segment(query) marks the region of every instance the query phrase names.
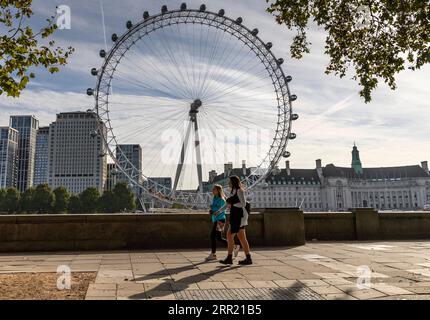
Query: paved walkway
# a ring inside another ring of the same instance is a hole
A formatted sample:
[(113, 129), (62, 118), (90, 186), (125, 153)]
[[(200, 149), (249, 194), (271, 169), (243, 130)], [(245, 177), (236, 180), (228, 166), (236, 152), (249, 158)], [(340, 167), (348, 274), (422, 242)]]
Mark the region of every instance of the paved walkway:
[[(216, 262), (203, 262), (208, 252), (200, 250), (108, 252), (90, 252), (46, 254), (0, 254), (0, 273), (39, 272), (56, 272), (58, 265), (68, 265), (73, 272), (97, 272), (95, 283), (90, 285), (85, 299), (186, 299), (219, 298), (244, 299), (248, 298), (301, 299), (430, 299), (430, 242), (415, 242), (342, 242), (330, 243), (310, 242), (306, 246), (287, 248), (256, 248), (253, 253), (254, 265), (243, 267), (236, 266), (225, 267)], [(218, 253), (220, 258), (224, 257), (225, 249)], [(241, 252), (238, 259), (244, 257)]]

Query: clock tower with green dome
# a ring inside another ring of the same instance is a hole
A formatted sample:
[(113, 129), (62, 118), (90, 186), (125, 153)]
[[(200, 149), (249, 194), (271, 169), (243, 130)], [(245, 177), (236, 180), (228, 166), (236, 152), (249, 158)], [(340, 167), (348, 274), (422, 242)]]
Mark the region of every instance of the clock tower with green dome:
[(360, 158), (359, 151), (355, 143), (352, 151), (352, 168), (353, 168), (356, 175), (361, 175), (363, 174), (363, 170), (362, 165)]

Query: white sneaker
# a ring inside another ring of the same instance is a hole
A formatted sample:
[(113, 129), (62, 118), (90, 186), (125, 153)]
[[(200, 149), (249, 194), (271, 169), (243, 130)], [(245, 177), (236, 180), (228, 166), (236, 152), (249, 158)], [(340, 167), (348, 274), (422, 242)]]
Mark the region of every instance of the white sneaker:
[(205, 257), (205, 261), (212, 261), (217, 260), (217, 256), (216, 255), (211, 253), (206, 259)]
[(239, 245), (235, 245), (234, 247), (233, 256), (236, 258), (237, 257), (240, 250), (240, 246)]

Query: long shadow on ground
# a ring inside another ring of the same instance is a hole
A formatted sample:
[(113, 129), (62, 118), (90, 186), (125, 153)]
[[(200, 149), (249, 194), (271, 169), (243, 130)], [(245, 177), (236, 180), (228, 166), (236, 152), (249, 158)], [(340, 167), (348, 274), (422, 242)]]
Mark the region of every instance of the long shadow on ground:
[[(230, 270), (234, 270), (240, 268), (239, 266), (225, 266), (221, 265), (215, 270), (201, 272), (197, 274), (182, 278), (177, 282), (175, 282), (175, 286), (180, 286), (181, 291), (187, 288), (192, 284), (198, 283), (209, 279), (213, 276), (224, 272)], [(130, 296), (129, 298), (134, 299), (141, 299), (150, 298), (155, 295), (158, 297), (166, 296), (171, 294), (173, 290), (172, 283), (171, 281), (165, 281), (158, 284), (154, 287), (141, 293)], [(172, 275), (187, 271), (196, 270), (196, 266), (203, 265), (207, 265), (208, 261), (195, 264), (191, 264), (188, 266), (179, 267), (175, 268), (165, 269), (161, 272), (157, 272), (139, 277), (134, 279), (135, 282), (140, 281), (146, 281), (154, 279), (158, 279), (162, 276)]]

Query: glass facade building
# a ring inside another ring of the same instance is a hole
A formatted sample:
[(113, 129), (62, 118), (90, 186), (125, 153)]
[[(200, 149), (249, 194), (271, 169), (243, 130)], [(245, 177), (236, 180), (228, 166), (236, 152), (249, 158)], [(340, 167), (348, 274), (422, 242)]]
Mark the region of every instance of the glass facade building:
[(18, 174), (18, 149), (19, 135), (18, 131), (12, 128), (8, 127), (0, 127), (0, 189), (14, 187), (16, 187), (17, 180)]
[(18, 155), (18, 166), (17, 189), (22, 192), (33, 186), (34, 168), (36, 145), (36, 138), (39, 122), (34, 116), (10, 116), (10, 126), (19, 132)]
[(33, 185), (35, 186), (48, 183), (48, 155), (49, 127), (40, 127), (37, 133), (36, 140), (35, 167), (34, 168), (34, 178)]
[[(126, 159), (130, 162), (137, 171), (141, 173), (143, 165), (143, 158), (142, 149), (140, 145), (136, 144), (122, 144), (117, 146), (116, 153), (117, 160), (121, 162)], [(117, 170), (117, 175), (116, 182), (130, 182), (126, 175), (121, 172)], [(136, 196), (140, 195), (141, 189), (137, 186), (135, 186), (132, 188)], [(140, 176), (139, 181), (140, 185), (142, 183), (142, 179)]]

